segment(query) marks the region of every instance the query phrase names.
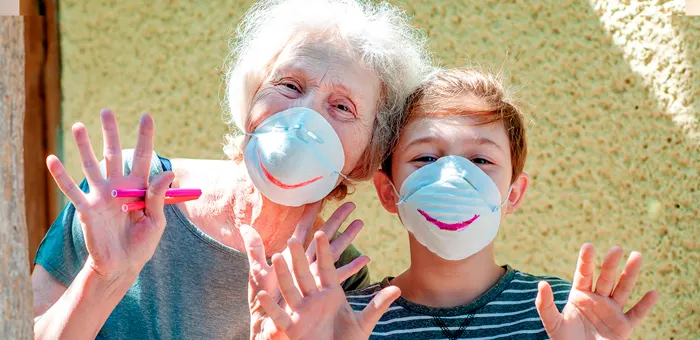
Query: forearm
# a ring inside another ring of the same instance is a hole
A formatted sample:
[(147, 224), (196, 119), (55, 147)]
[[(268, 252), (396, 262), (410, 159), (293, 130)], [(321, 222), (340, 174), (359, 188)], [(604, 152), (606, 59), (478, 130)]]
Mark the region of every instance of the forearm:
[(55, 304), (42, 315), (35, 319), (34, 329), (35, 339), (94, 339), (113, 310), (121, 300), (135, 280), (138, 273), (123, 276), (111, 280), (107, 280), (98, 274), (86, 263), (73, 282)]

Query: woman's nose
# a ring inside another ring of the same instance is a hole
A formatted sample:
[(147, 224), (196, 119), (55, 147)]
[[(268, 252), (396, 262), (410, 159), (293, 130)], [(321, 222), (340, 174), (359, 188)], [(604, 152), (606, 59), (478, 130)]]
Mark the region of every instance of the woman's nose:
[(312, 91), (308, 91), (303, 97), (299, 98), (298, 106), (310, 108), (319, 113), (325, 117), (325, 111), (324, 107), (328, 96), (321, 91), (310, 90)]

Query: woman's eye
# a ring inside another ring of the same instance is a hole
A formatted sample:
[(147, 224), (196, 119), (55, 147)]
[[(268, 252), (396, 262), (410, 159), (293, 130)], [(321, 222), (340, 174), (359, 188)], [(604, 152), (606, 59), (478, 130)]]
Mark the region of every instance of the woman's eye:
[(300, 91), (297, 85), (296, 85), (292, 83), (283, 84), (286, 86), (286, 87), (290, 89), (295, 91), (300, 92)]
[(335, 106), (339, 109), (343, 111), (349, 112), (350, 110), (351, 109), (347, 106), (340, 104), (339, 105)]
[(482, 158), (475, 158), (471, 161), (475, 164), (484, 165), (488, 164), (492, 164), (493, 163), (487, 160)]

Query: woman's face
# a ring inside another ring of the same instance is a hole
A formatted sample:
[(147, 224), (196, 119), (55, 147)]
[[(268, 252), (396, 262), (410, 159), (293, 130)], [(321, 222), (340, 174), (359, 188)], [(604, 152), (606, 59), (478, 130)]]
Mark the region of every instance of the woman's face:
[(301, 41), (287, 43), (272, 66), (269, 76), (264, 80), (254, 96), (246, 127), (247, 131), (254, 131), (261, 122), (273, 114), (294, 107), (308, 107), (320, 113), (331, 125), (339, 137), (344, 149), (345, 162), (342, 173), (347, 174), (355, 168), (368, 145), (375, 120), (380, 93), (380, 82), (373, 72), (362, 67), (350, 52), (331, 42)]

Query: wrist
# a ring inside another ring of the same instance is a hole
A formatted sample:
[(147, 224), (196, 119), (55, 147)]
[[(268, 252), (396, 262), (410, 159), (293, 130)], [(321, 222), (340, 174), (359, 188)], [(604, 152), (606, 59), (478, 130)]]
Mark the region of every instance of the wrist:
[(89, 256), (81, 272), (83, 272), (87, 286), (101, 292), (107, 296), (117, 295), (121, 297), (131, 287), (138, 276), (140, 269), (134, 268), (129, 268), (112, 274), (106, 275), (99, 272), (94, 265), (93, 258)]

